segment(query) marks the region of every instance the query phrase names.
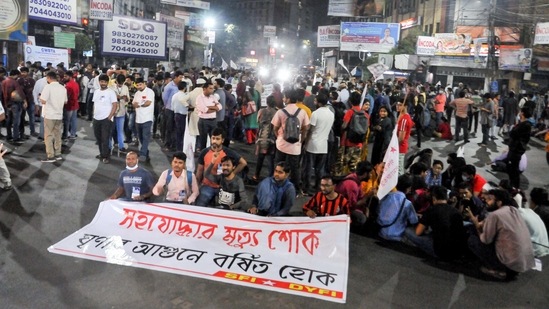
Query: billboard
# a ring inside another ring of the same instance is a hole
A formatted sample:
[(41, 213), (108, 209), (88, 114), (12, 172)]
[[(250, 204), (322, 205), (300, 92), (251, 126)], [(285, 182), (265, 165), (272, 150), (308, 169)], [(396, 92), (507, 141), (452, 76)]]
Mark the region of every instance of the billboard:
[(470, 56), (471, 52), (471, 35), (462, 33), (439, 33), (435, 35), (435, 55), (440, 56)]
[(90, 8), (89, 17), (90, 19), (105, 20), (112, 20), (113, 16), (113, 1), (115, 0), (90, 0)]
[(506, 49), (500, 51), (499, 58), (499, 69), (502, 70), (518, 71), (523, 72), (529, 70), (531, 65), (532, 53), (532, 49), (528, 48), (521, 49), (513, 50)]
[(416, 54), (419, 55), (423, 55), (434, 56), (435, 54), (435, 39), (434, 37), (426, 36), (418, 36), (416, 46)]
[(340, 46), (340, 50), (345, 51), (362, 51), (388, 53), (392, 49), (397, 46), (400, 35), (400, 23), (378, 23), (356, 22), (342, 22), (341, 25)]
[[(62, 24), (77, 25), (78, 16), (77, 15), (77, 0), (29, 0), (29, 18), (55, 24)], [(24, 2), (23, 0), (18, 2)]]
[(378, 17), (382, 17), (384, 13), (385, 0), (329, 0), (328, 9), (328, 16), (339, 16), (348, 17), (357, 16)]
[[(494, 30), (495, 34), (499, 39), (500, 42), (513, 43), (518, 43), (520, 40), (520, 29), (517, 27), (495, 27)], [(490, 35), (489, 28), (486, 26), (457, 26), (456, 33), (469, 33), (473, 39), (474, 38), (489, 37)]]
[(46, 63), (51, 62), (54, 66), (60, 63), (64, 63), (66, 66), (69, 62), (69, 55), (67, 49), (59, 49), (55, 48), (24, 44), (24, 57), (25, 61), (29, 61), (33, 63), (37, 61), (41, 61), (42, 63)]
[(28, 18), (27, 1), (7, 0), (0, 0), (0, 40), (6, 40), (23, 42), (27, 42)]
[(276, 36), (276, 26), (270, 26), (266, 25), (264, 26), (263, 37), (266, 38), (275, 38)]
[(122, 16), (114, 15), (112, 21), (104, 21), (101, 33), (101, 49), (103, 55), (121, 56), (150, 58), (162, 60), (167, 58), (166, 52), (167, 42), (167, 27), (166, 23), (153, 20), (147, 20), (126, 16)]
[(549, 44), (549, 23), (537, 23), (536, 26), (535, 32), (534, 45), (543, 44)]
[(340, 34), (341, 32), (340, 25), (330, 25), (326, 26), (319, 26), (317, 34), (317, 47), (339, 47)]
[(210, 2), (195, 0), (161, 0), (161, 3), (169, 4), (183, 7), (187, 7), (200, 9), (209, 10), (210, 8)]
[(156, 13), (156, 20), (159, 21), (164, 22), (168, 25), (167, 32), (167, 46), (173, 48), (184, 49), (185, 27), (185, 21), (182, 19), (158, 13)]
[(178, 11), (176, 10), (174, 14), (175, 18), (183, 19), (185, 23), (185, 25), (191, 28), (202, 28), (203, 26), (202, 15), (195, 13), (184, 11)]

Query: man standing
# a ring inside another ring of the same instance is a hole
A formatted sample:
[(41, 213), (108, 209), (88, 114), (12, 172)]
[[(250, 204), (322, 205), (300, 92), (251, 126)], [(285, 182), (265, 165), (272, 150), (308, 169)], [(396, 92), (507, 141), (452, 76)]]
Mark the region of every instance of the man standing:
[(461, 129), (463, 129), (464, 139), (464, 143), (469, 143), (469, 132), (467, 127), (468, 125), (468, 111), (471, 105), (475, 103), (472, 100), (465, 98), (466, 93), (463, 89), (459, 93), (459, 98), (452, 101), (450, 104), (451, 107), (455, 108), (455, 117), (456, 121), (455, 130), (455, 141), (458, 142)]
[(226, 93), (224, 89), (225, 84), (225, 80), (221, 79), (222, 78), (217, 78), (216, 80), (215, 78), (214, 89), (215, 89), (214, 96), (215, 94), (217, 100), (220, 104), (221, 105), (221, 109), (216, 112), (216, 115), (217, 127), (221, 127), (226, 132), (228, 132), (228, 128), (224, 125), (225, 121), (224, 123), (226, 112)]
[(7, 128), (7, 140), (16, 143), (22, 143), (20, 128), (21, 115), (23, 110), (27, 108), (27, 101), (23, 89), (17, 81), (20, 75), (19, 70), (10, 70), (10, 76), (2, 81), (2, 92), (4, 105), (6, 112), (7, 120), (6, 124)]
[(257, 187), (252, 202), (252, 207), (248, 211), (249, 213), (264, 216), (287, 216), (295, 202), (296, 194), (295, 187), (289, 179), (291, 168), (284, 162), (276, 163), (274, 175), (266, 178), (261, 181)]
[(170, 169), (164, 171), (160, 176), (152, 191), (155, 196), (161, 196), (166, 190), (166, 201), (170, 202), (186, 204), (193, 204), (197, 197), (198, 197), (199, 191), (198, 183), (194, 174), (190, 171), (186, 170), (186, 165), (185, 165), (187, 157), (183, 152), (177, 152), (173, 154)]
[(118, 102), (116, 94), (112, 89), (108, 88), (109, 78), (106, 74), (98, 76), (100, 88), (94, 91), (92, 100), (94, 109), (93, 110), (93, 124), (94, 132), (99, 148), (100, 153), (96, 158), (101, 159), (104, 164), (109, 163), (110, 154), (109, 141), (111, 139), (112, 133), (113, 118), (116, 112)]
[(132, 104), (136, 113), (136, 124), (138, 137), (141, 144), (139, 155), (143, 160), (150, 161), (148, 146), (151, 138), (151, 130), (154, 118), (155, 94), (153, 90), (147, 87), (143, 78), (138, 78), (136, 81), (136, 87), (138, 91), (135, 94)]
[[(4, 143), (0, 143), (0, 188), (5, 191), (7, 191), (12, 190), (12, 186), (11, 177), (8, 169), (6, 165), (3, 157), (8, 151), (8, 149), (4, 149), (3, 144)], [(0, 102), (0, 122), (2, 122), (5, 118), (5, 113), (2, 105)]]
[(487, 146), (490, 138), (489, 131), (492, 127), (493, 123), (493, 116), (496, 110), (490, 92), (483, 95), (485, 100), (483, 105), (479, 106), (480, 116), (481, 127), (483, 136), (480, 146)]
[(68, 100), (65, 106), (63, 114), (63, 130), (62, 139), (64, 140), (68, 138), (72, 139), (76, 139), (76, 134), (77, 112), (79, 109), (79, 104), (78, 100), (80, 92), (80, 88), (78, 84), (75, 80), (72, 72), (68, 72), (65, 76), (65, 87), (67, 92)]
[(532, 116), (529, 107), (522, 107), (519, 114), (520, 121), (509, 133), (509, 143), (508, 141), (509, 151), (507, 157), (507, 171), (511, 185), (515, 188), (520, 189), (520, 172), (519, 165), (522, 155), (526, 152), (528, 143), (530, 139), (531, 125), (528, 119)]
[(172, 98), (178, 91), (178, 85), (183, 77), (183, 73), (180, 71), (175, 71), (173, 80), (166, 85), (163, 92), (162, 96), (164, 104), (163, 114), (164, 116), (164, 131), (162, 135), (165, 137), (164, 149), (162, 150), (169, 151), (173, 151), (176, 147), (176, 142), (175, 137), (176, 133), (174, 128), (175, 126), (175, 121), (174, 106)]
[(397, 102), (397, 111), (399, 114), (397, 125), (397, 134), (399, 145), (399, 175), (403, 175), (405, 170), (404, 167), (404, 160), (405, 156), (408, 151), (409, 144), (408, 141), (410, 136), (411, 130), (414, 124), (408, 112), (408, 107), (406, 102)]
[(184, 135), (186, 128), (188, 111), (189, 107), (188, 93), (187, 91), (188, 87), (186, 82), (182, 81), (177, 84), (178, 89), (177, 93), (173, 95), (172, 100), (172, 106), (174, 111), (175, 133), (175, 147), (177, 152), (183, 151), (183, 145)]
[[(25, 95), (27, 101), (27, 105), (26, 112), (29, 118), (29, 123), (30, 135), (34, 137), (38, 136), (35, 129), (35, 103), (33, 95), (33, 89), (35, 85), (35, 81), (32, 77), (32, 73), (29, 77), (29, 68), (23, 66), (20, 70), (21, 73), (18, 81), (22, 88)], [(24, 121), (25, 115), (24, 111), (21, 115), (21, 121), (19, 126), (21, 134), (21, 138), (26, 138), (24, 134)]]
[(230, 157), (234, 162), (238, 162), (234, 172), (236, 174), (240, 173), (247, 164), (246, 160), (237, 153), (231, 149), (223, 146), (224, 136), (224, 131), (220, 128), (215, 128), (212, 133), (211, 142), (211, 146), (202, 150), (198, 158), (198, 163), (196, 171), (197, 179), (201, 185), (200, 190), (200, 194), (196, 202), (196, 205), (201, 206), (208, 206), (212, 203), (214, 198), (219, 192), (220, 185), (218, 176), (222, 174), (222, 168), (221, 159), (226, 156)]
[(110, 197), (110, 199), (117, 199), (123, 196), (123, 199), (129, 201), (147, 201), (152, 195), (152, 190), (154, 183), (152, 175), (148, 170), (138, 166), (138, 157), (137, 153), (131, 151), (126, 154), (126, 169), (121, 172), (119, 176), (117, 189)]
[(203, 93), (196, 98), (196, 108), (198, 111), (198, 118), (199, 116), (198, 124), (199, 134), (197, 144), (197, 150), (202, 150), (206, 148), (207, 138), (213, 136), (213, 130), (217, 127), (216, 114), (222, 107), (213, 94), (214, 92), (214, 84), (207, 82), (202, 86)]
[(323, 176), (326, 171), (326, 162), (328, 151), (328, 139), (334, 120), (334, 114), (327, 106), (328, 101), (326, 95), (322, 94), (318, 94), (314, 101), (316, 102), (317, 108), (313, 113), (310, 121), (311, 129), (305, 142), (306, 146), (307, 163), (304, 190), (308, 193), (316, 192), (322, 176)]
[(484, 197), (488, 206), (489, 214), (481, 223), (468, 209), (467, 214), (476, 228), (478, 235), (470, 235), (468, 242), (469, 248), (481, 261), (485, 265), (479, 270), (488, 275), (503, 280), (509, 277), (515, 277), (518, 273), (526, 271), (534, 267), (534, 253), (528, 229), (517, 208), (513, 207), (511, 198), (507, 192), (503, 190), (490, 190)]
[(47, 75), (47, 79), (48, 85), (45, 86), (40, 96), (40, 100), (43, 107), (42, 112), (44, 119), (44, 138), (47, 157), (41, 161), (50, 163), (58, 160), (62, 160), (61, 153), (62, 141), (61, 136), (63, 113), (63, 108), (67, 101), (67, 90), (63, 86), (59, 84), (57, 73), (51, 70)]
[(320, 192), (317, 192), (307, 203), (303, 205), (303, 213), (311, 218), (315, 218), (317, 216), (333, 216), (341, 214), (350, 215), (349, 205), (347, 199), (335, 191), (335, 186), (333, 182), (333, 178), (330, 176), (323, 176), (320, 182)]
[[(276, 137), (276, 147), (275, 162), (281, 162), (285, 161), (288, 165), (291, 171), (291, 179), (294, 186), (295, 186), (296, 192), (301, 193), (300, 180), (301, 169), (299, 165), (302, 145), (302, 143), (306, 136), (308, 131), (310, 122), (307, 114), (296, 106), (298, 99), (298, 95), (295, 90), (291, 90), (288, 92), (289, 96), (289, 100), (284, 108), (276, 112), (271, 122), (273, 126), (273, 131)], [(299, 138), (297, 142), (290, 142), (285, 139), (285, 134), (286, 130), (300, 130)], [(286, 128), (286, 123), (292, 123), (292, 121), (286, 121), (290, 117), (296, 117), (299, 123), (299, 128)]]

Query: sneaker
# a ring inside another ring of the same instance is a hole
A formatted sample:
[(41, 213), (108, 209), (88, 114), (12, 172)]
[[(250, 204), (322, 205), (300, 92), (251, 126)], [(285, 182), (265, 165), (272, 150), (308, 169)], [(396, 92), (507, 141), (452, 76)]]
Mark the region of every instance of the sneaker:
[(480, 270), (482, 273), (499, 280), (505, 280), (507, 277), (507, 273), (504, 271), (500, 271), (492, 269), (486, 268), (488, 267), (481, 266)]
[(111, 161), (107, 158), (103, 158), (102, 161), (104, 164), (107, 164)]
[(34, 132), (30, 134), (32, 137), (39, 137), (39, 134), (35, 132)]
[(96, 155), (95, 158), (97, 159), (101, 159), (101, 155)]
[(7, 191), (9, 191), (13, 189), (13, 188), (10, 184), (9, 186), (3, 187), (2, 190)]
[(56, 156), (55, 159), (56, 161), (60, 161), (64, 159), (63, 158), (60, 154), (59, 156)]
[(56, 160), (53, 156), (52, 158), (46, 158), (41, 160), (42, 163), (51, 163), (56, 162)]
[(77, 135), (73, 136), (69, 136), (69, 139), (72, 140), (76, 139), (77, 137)]

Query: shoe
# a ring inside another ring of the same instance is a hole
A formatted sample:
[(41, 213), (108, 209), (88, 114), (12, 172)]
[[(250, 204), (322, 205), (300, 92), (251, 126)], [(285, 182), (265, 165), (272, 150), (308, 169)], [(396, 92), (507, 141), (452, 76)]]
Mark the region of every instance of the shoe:
[(63, 158), (60, 154), (59, 156), (56, 156), (55, 159), (56, 161), (60, 161), (64, 159)]
[(103, 158), (102, 161), (104, 164), (107, 164), (111, 161), (107, 158)]
[(479, 143), (478, 145), (482, 147), (486, 147), (488, 145), (484, 143)]
[(34, 132), (30, 134), (32, 137), (39, 137), (39, 134), (35, 132)]
[(489, 137), (493, 140), (498, 140), (498, 138), (494, 136)]
[(13, 188), (10, 184), (9, 186), (3, 187), (2, 190), (7, 191), (9, 191), (13, 189)]
[(97, 159), (101, 159), (101, 155), (96, 155), (95, 158)]
[(139, 146), (139, 142), (138, 141), (134, 141), (131, 145), (133, 146), (137, 146), (135, 147)]
[(21, 139), (14, 139), (10, 142), (13, 144), (19, 145), (23, 144), (23, 140)]
[(464, 140), (464, 144), (467, 143), (471, 142), (468, 140)]
[(30, 136), (28, 135), (23, 134), (21, 137), (21, 140), (26, 140), (30, 139)]
[(76, 139), (77, 137), (77, 135), (73, 136), (69, 136), (69, 139), (72, 140)]
[(507, 277), (507, 273), (504, 271), (499, 271), (492, 269), (486, 268), (488, 267), (481, 266), (480, 270), (482, 273), (497, 279), (501, 280), (505, 280)]
[(51, 163), (56, 162), (56, 159), (54, 158), (44, 158), (46, 159), (42, 159), (41, 162), (44, 163)]

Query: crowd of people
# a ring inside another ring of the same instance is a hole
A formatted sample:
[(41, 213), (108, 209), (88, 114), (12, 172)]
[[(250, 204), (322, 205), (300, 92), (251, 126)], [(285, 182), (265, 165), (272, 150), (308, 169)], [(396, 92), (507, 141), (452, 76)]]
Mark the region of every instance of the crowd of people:
[[(292, 83), (274, 84), (263, 106), (261, 98), (264, 88), (261, 79), (249, 72), (187, 69), (165, 72), (163, 67), (148, 75), (117, 66), (101, 70), (91, 64), (66, 70), (63, 63), (56, 67), (25, 63), (8, 73), (0, 67), (2, 98), (8, 142), (19, 145), (31, 136), (44, 139), (46, 154), (41, 162), (50, 163), (62, 160), (62, 144), (77, 137), (78, 121), (91, 121), (101, 163), (108, 164), (113, 153), (126, 156), (126, 168), (120, 173), (117, 188), (109, 198), (150, 202), (156, 196), (163, 201), (246, 212), (263, 216), (288, 216), (298, 197), (309, 199), (303, 205), (303, 215), (311, 217), (344, 214), (350, 216), (352, 231), (390, 241), (402, 241), (418, 247), (431, 256), (446, 260), (458, 260), (468, 256), (478, 256), (484, 273), (500, 279), (510, 278), (533, 267), (535, 258), (548, 253), (549, 202), (546, 189), (536, 187), (530, 191), (529, 204), (520, 183), (520, 175), (525, 170), (528, 146), (531, 135), (549, 139), (547, 96), (529, 94), (519, 99), (512, 90), (504, 96), (472, 90), (460, 83), (455, 88), (410, 82), (359, 80), (340, 81), (329, 76), (297, 77)], [(446, 170), (441, 160), (433, 160), (431, 149), (420, 150), (424, 138), (467, 144), (470, 136), (476, 134), (480, 122), (482, 138), (479, 147), (496, 147), (492, 140), (503, 138), (508, 147), (492, 163), (492, 169), (506, 172), (509, 177), (500, 183), (490, 185), (460, 153), (448, 155)], [(379, 201), (377, 195), (384, 168), (384, 156), (395, 133), (398, 140), (399, 176), (397, 187)], [(154, 137), (171, 157), (171, 165), (156, 179), (139, 162), (150, 162), (149, 144)], [(230, 147), (236, 141), (253, 145), (258, 162), (252, 171), (243, 156)], [(0, 182), (5, 190), (11, 189), (9, 174), (2, 158), (5, 153), (0, 144)], [(244, 184), (256, 185), (255, 194), (249, 198)], [(187, 170), (189, 156), (197, 159), (194, 171)], [(415, 139), (416, 153), (409, 144), (411, 135)], [(25, 134), (25, 118), (28, 122), (30, 136)], [(264, 164), (268, 171), (262, 174)]]

